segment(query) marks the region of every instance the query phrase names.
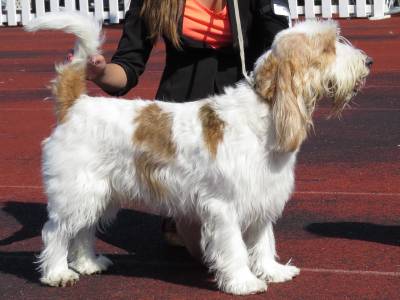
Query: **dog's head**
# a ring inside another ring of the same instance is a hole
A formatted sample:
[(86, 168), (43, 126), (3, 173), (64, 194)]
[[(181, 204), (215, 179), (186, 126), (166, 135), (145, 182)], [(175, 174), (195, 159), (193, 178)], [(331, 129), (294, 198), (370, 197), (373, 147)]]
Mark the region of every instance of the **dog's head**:
[(360, 50), (353, 47), (349, 42), (339, 35), (339, 31), (336, 21), (305, 21), (277, 34), (270, 50), (258, 59), (253, 73), (255, 88), (263, 100), (271, 104), (277, 142), (276, 149), (284, 152), (297, 150), (307, 135), (307, 131), (312, 125), (312, 115), (317, 101), (325, 96), (333, 99), (332, 115), (338, 115), (363, 85), (368, 74), (373, 60)]

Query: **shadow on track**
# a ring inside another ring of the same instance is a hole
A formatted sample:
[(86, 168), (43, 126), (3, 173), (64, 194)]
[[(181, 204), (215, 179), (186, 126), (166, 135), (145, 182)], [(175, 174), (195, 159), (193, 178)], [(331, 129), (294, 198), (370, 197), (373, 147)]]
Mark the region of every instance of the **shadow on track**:
[[(97, 233), (98, 238), (107, 243), (124, 250), (127, 254), (105, 254), (115, 263), (103, 276), (112, 275), (151, 278), (168, 282), (211, 290), (215, 289), (206, 268), (190, 256), (186, 249), (179, 247), (171, 247), (164, 242), (161, 231), (161, 217), (126, 209), (120, 209), (115, 222), (102, 232)], [(0, 247), (35, 237), (40, 235), (41, 229), (47, 218), (46, 205), (39, 203), (10, 202), (3, 203), (0, 213), (0, 218), (13, 218), (22, 225), (21, 229), (0, 241)], [(37, 266), (34, 262), (39, 252), (12, 252), (8, 251), (0, 251), (0, 272), (14, 275), (34, 283), (39, 283), (39, 273), (35, 270)]]
[(360, 240), (379, 243), (396, 246), (400, 246), (400, 225), (383, 225), (359, 222), (333, 222), (331, 223), (313, 223), (305, 227), (308, 232), (325, 237), (329, 237), (349, 239)]
[(3, 204), (2, 210), (0, 213), (0, 218), (5, 213), (10, 216), (17, 220), (22, 227), (16, 232), (4, 239), (0, 240), (0, 246), (10, 245), (10, 244), (32, 238), (37, 236), (41, 234), (41, 230), (47, 218), (46, 205), (37, 203), (7, 202)]

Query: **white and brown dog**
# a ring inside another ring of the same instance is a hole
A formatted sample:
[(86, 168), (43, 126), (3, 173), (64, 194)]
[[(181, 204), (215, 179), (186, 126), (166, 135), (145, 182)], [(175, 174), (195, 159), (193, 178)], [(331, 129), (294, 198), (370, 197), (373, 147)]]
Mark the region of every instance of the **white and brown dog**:
[(338, 114), (362, 86), (369, 71), (372, 60), (341, 37), (335, 21), (305, 21), (279, 33), (274, 40), (272, 48), (259, 58), (252, 75), (253, 86), (244, 81), (225, 89), (224, 94), (182, 104), (139, 100), (132, 101), (88, 96), (85, 92), (85, 67), (88, 56), (98, 53), (101, 42), (101, 28), (95, 21), (76, 14), (55, 14), (34, 20), (27, 28), (31, 31), (42, 29), (58, 29), (75, 34), (78, 38), (73, 62), (57, 67), (58, 75), (53, 85), (58, 123), (51, 136), (43, 142), (43, 178), (48, 201), (48, 219), (42, 231), (44, 246), (39, 258), (42, 282), (52, 286), (65, 285), (78, 279), (80, 274), (91, 274), (105, 270), (112, 262), (102, 255), (96, 255), (93, 244), (96, 227), (113, 219), (123, 202), (141, 202), (169, 216), (194, 220), (201, 222), (201, 243), (204, 260), (215, 274), (218, 286), (223, 291), (234, 294), (248, 294), (266, 291), (266, 281), (279, 282), (289, 280), (299, 274), (299, 269), (288, 264), (277, 263), (273, 224), (279, 217), (294, 188), (294, 171), (296, 155), (312, 124), (312, 115), (317, 101), (326, 95), (333, 99), (333, 113)]

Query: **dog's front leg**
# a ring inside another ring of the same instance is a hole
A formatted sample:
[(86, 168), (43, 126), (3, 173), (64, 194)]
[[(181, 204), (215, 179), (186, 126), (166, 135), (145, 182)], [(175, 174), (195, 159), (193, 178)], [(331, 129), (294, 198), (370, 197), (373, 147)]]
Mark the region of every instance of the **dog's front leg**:
[(267, 287), (266, 283), (262, 280), (258, 279), (251, 271), (249, 267), (248, 252), (242, 236), (236, 213), (229, 204), (219, 200), (212, 199), (203, 203), (200, 215), (202, 221), (201, 244), (205, 261), (215, 273), (218, 287), (225, 292), (238, 295), (243, 295), (252, 294), (265, 291)]
[(275, 246), (275, 241), (272, 222), (264, 223), (255, 223), (250, 226), (245, 235), (246, 244), (249, 250), (249, 254), (251, 270), (260, 278), (272, 282), (284, 282), (290, 280), (301, 272), (297, 267), (296, 267), (289, 264), (283, 265), (276, 261), (277, 256)]

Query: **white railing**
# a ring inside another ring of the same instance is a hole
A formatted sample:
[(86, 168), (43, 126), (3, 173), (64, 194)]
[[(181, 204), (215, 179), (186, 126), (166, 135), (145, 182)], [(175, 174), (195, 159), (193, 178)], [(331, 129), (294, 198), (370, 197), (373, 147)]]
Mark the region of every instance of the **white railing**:
[[(292, 19), (296, 19), (300, 16), (304, 16), (306, 18), (314, 18), (318, 17), (327, 18), (337, 17), (342, 18), (351, 18), (349, 17), (363, 18), (368, 17), (372, 19), (381, 19), (392, 12), (392, 10), (395, 6), (399, 6), (399, 0), (289, 0), (289, 7)], [(300, 1), (304, 3), (304, 5), (299, 5)]]
[[(47, 12), (78, 10), (96, 16), (97, 19), (111, 23), (117, 23), (124, 18), (125, 13), (129, 6), (130, 0), (1, 0), (0, 19), (0, 26), (3, 25), (13, 26), (21, 24), (26, 25), (30, 20)], [(376, 19), (383, 18), (395, 4), (399, 5), (399, 0), (289, 0), (289, 6), (292, 19), (296, 19), (300, 16), (307, 18), (313, 18), (317, 17), (328, 18), (337, 17), (342, 18), (357, 17), (372, 17)]]
[(0, 11), (0, 25), (7, 25), (12, 26), (20, 24), (24, 25), (34, 18), (43, 15), (48, 12), (67, 11), (72, 11), (79, 10), (79, 11), (94, 15), (98, 20), (107, 21), (110, 23), (119, 23), (124, 17), (125, 13), (129, 7), (130, 0), (0, 0), (2, 4), (2, 8)]

